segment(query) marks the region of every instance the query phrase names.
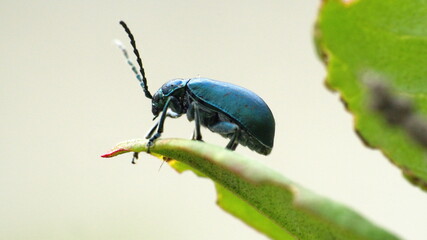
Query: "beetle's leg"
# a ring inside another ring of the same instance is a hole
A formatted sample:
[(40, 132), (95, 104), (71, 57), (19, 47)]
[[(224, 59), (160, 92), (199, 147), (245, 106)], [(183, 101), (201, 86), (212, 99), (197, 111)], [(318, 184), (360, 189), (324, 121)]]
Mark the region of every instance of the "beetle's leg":
[[(154, 141), (161, 136), (162, 131), (163, 133), (163, 128), (164, 122), (166, 118), (167, 114), (166, 114), (170, 103), (172, 98), (175, 98), (171, 96), (171, 97), (168, 98), (164, 106), (159, 120), (157, 125), (158, 125), (156, 134), (150, 137), (147, 146), (148, 144), (148, 147), (152, 146)], [(154, 132), (155, 127), (151, 129), (150, 132), (152, 134), (151, 132)]]
[(195, 128), (192, 139), (195, 140), (202, 141), (202, 137), (200, 129), (200, 115), (199, 108), (198, 104), (194, 101), (193, 100), (192, 105), (194, 111), (195, 127)]
[(159, 121), (157, 121), (146, 135), (145, 138), (148, 139), (153, 135), (159, 124)]
[(189, 104), (186, 114), (188, 121), (190, 121), (190, 122), (194, 120), (194, 108), (192, 103), (190, 104)]
[(229, 122), (222, 121), (210, 126), (209, 127), (210, 130), (216, 133), (218, 133), (224, 136), (226, 136), (230, 134), (233, 134), (231, 139), (229, 143), (227, 144), (226, 148), (228, 149), (235, 150), (238, 144), (238, 140), (240, 135), (240, 130), (239, 126), (233, 123)]
[[(152, 127), (148, 133), (146, 134), (145, 138), (148, 139), (153, 135), (159, 124), (159, 121), (157, 121)], [(173, 118), (177, 118), (182, 115), (171, 111), (169, 108), (166, 113), (166, 116), (169, 117)]]
[(226, 148), (234, 151), (237, 148), (238, 144), (238, 139), (240, 135), (240, 130), (237, 130), (234, 134), (232, 138), (228, 144), (227, 144)]
[(134, 152), (132, 160), (132, 162), (130, 163), (135, 164), (136, 164), (136, 160), (138, 159), (139, 153), (138, 152)]

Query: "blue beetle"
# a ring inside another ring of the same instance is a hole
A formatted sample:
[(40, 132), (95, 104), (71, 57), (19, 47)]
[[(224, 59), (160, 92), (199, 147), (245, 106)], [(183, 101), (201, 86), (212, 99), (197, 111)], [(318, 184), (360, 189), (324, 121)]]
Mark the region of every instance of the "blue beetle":
[(222, 82), (206, 78), (174, 79), (166, 83), (152, 96), (148, 89), (145, 73), (139, 53), (132, 33), (124, 22), (119, 21), (128, 35), (139, 65), (139, 73), (129, 59), (125, 48), (119, 44), (129, 64), (139, 80), (147, 98), (152, 99), (152, 112), (155, 120), (159, 115), (160, 118), (146, 135), (146, 139), (149, 139), (148, 146), (152, 146), (154, 141), (161, 136), (166, 117), (176, 118), (185, 113), (189, 121), (195, 121), (195, 128), (192, 139), (202, 141), (202, 136), (200, 130), (201, 125), (218, 134), (230, 140), (226, 147), (227, 149), (235, 150), (238, 144), (249, 147), (252, 150), (264, 155), (268, 155), (271, 151), (273, 146), (275, 131), (275, 121), (272, 113), (268, 106), (258, 95), (247, 89), (230, 83)]

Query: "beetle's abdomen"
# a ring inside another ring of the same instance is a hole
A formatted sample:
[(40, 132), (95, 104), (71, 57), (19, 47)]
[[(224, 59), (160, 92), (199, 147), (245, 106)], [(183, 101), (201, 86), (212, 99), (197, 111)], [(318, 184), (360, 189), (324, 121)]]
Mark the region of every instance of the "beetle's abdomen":
[[(267, 152), (262, 154), (268, 154), (273, 146), (275, 130), (275, 123), (273, 115), (266, 103), (257, 95), (251, 91), (239, 86), (232, 84), (204, 78), (194, 78), (189, 81), (187, 85), (190, 94), (206, 107), (213, 109), (228, 116), (241, 127), (243, 131), (252, 136), (253, 140), (257, 140), (260, 144), (266, 146)], [(256, 143), (246, 145), (255, 145), (257, 148)], [(263, 146), (258, 146), (259, 148), (263, 148)]]

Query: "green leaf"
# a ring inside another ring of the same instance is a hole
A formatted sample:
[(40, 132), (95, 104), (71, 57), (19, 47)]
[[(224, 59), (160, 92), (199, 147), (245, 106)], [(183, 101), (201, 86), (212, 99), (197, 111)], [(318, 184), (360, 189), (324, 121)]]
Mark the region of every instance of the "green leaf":
[(427, 1), (415, 1), (399, 0), (379, 1), (365, 0), (353, 1), (329, 0), (323, 2), (316, 27), (315, 36), (319, 54), (327, 66), (328, 73), (326, 82), (331, 89), (340, 93), (348, 110), (354, 115), (356, 131), (367, 145), (374, 148), (379, 148), (395, 165), (401, 169), (406, 178), (423, 189), (427, 189), (427, 161), (425, 152), (402, 128), (389, 126), (381, 116), (371, 111), (369, 104), (369, 92), (366, 88), (366, 76), (372, 74), (379, 76), (387, 85), (391, 86), (398, 96), (403, 96), (410, 99), (421, 114), (427, 114)]
[[(150, 153), (166, 161), (179, 172), (190, 170), (194, 171), (198, 176), (207, 177), (213, 180), (216, 184), (218, 196), (218, 203), (222, 208), (251, 226), (273, 239), (376, 239), (380, 240), (387, 239), (399, 239), (390, 233), (374, 225), (350, 209), (313, 193), (287, 179), (279, 173), (267, 167), (260, 162), (243, 156), (235, 152), (216, 146), (201, 142), (179, 139), (160, 139), (150, 149)], [(145, 140), (131, 140), (117, 145), (110, 153), (103, 155), (103, 157), (112, 157), (125, 152), (138, 152), (147, 151)]]

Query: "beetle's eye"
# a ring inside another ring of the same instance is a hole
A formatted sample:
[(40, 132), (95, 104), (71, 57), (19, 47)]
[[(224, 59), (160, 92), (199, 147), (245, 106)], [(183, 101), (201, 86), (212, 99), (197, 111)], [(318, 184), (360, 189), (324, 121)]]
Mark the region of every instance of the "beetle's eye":
[(153, 97), (152, 102), (155, 103), (159, 102), (159, 101), (162, 97), (163, 96), (162, 92), (159, 91), (155, 93)]
[(158, 116), (159, 112), (157, 107), (153, 102), (152, 107), (152, 112), (154, 116)]

